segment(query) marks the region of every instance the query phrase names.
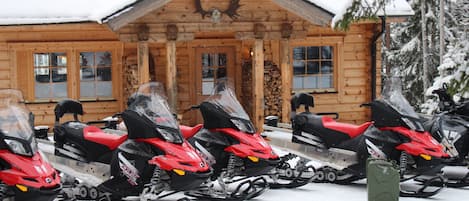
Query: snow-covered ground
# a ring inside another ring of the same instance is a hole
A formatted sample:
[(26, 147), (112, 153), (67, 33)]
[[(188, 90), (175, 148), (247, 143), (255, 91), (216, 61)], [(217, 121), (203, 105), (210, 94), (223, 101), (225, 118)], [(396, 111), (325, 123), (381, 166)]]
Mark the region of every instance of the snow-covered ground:
[[(253, 200), (258, 201), (287, 201), (291, 200), (312, 201), (367, 201), (367, 189), (365, 179), (351, 185), (341, 185), (322, 183), (312, 183), (296, 189), (278, 189), (274, 190), (270, 189), (265, 192), (261, 195)], [(469, 186), (464, 188), (445, 188), (438, 194), (430, 198), (414, 198), (400, 197), (400, 201), (450, 201), (467, 200), (469, 197)], [(162, 200), (176, 200), (183, 197), (181, 193), (164, 199)]]

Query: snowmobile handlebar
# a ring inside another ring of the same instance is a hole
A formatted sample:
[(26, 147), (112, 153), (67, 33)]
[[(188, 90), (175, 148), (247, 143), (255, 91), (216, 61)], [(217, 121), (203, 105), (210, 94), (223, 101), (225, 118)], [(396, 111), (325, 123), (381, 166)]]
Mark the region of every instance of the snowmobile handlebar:
[(200, 109), (200, 105), (192, 105), (192, 106), (184, 110), (183, 110), (182, 114), (186, 113), (190, 111)]
[(359, 106), (361, 107), (371, 107), (372, 106), (371, 103), (364, 103)]

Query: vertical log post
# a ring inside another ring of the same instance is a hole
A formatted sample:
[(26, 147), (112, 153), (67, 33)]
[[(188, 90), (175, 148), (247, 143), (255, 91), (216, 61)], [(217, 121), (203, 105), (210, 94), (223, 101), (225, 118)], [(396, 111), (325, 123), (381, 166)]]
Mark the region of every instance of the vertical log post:
[(293, 28), (291, 24), (287, 23), (282, 23), (282, 38), (280, 42), (280, 62), (281, 73), (282, 93), (281, 97), (282, 101), (282, 113), (281, 122), (290, 122), (290, 117), (289, 113), (290, 111), (290, 104), (292, 84), (292, 70), (290, 58), (290, 54), (289, 39), (291, 35)]
[(254, 53), (252, 58), (253, 68), (252, 72), (253, 88), (252, 93), (253, 91), (253, 122), (258, 132), (261, 132), (263, 128), (264, 118), (264, 74), (264, 61), (263, 40), (265, 33), (265, 26), (262, 24), (254, 24), (254, 30), (255, 40), (253, 49)]
[(167, 27), (166, 58), (167, 62), (166, 69), (166, 89), (168, 97), (168, 101), (169, 105), (173, 112), (177, 112), (178, 99), (177, 98), (177, 77), (176, 54), (176, 42), (178, 31), (177, 25), (172, 24), (169, 24)]
[(137, 46), (138, 52), (137, 50), (138, 62), (138, 83), (141, 84), (148, 82), (150, 80), (149, 69), (149, 50), (148, 45), (149, 27), (144, 24), (137, 27), (137, 35), (139, 42), (138, 41)]

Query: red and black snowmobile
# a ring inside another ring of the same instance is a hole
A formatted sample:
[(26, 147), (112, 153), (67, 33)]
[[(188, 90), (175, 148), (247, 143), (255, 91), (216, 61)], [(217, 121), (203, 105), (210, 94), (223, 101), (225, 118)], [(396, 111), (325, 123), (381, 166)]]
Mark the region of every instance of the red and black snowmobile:
[[(121, 116), (127, 128), (128, 134), (120, 135), (105, 133), (97, 127), (87, 125), (77, 121), (67, 122), (55, 128), (62, 133), (56, 132), (56, 153), (64, 157), (56, 158), (55, 162), (67, 166), (63, 170), (66, 174), (75, 177), (79, 180), (84, 181), (83, 185), (71, 187), (73, 191), (79, 191), (72, 196), (78, 200), (86, 200), (119, 199), (131, 196), (138, 196), (144, 200), (154, 200), (171, 194), (159, 195), (164, 191), (182, 191), (195, 188), (207, 180), (212, 173), (210, 167), (189, 143), (182, 137), (178, 123), (169, 109), (162, 85), (158, 83), (148, 83), (140, 86), (138, 90), (133, 96), (133, 100)], [(99, 184), (89, 185), (87, 179), (91, 175), (96, 175), (105, 181)], [(73, 157), (74, 155), (63, 155), (60, 148), (67, 148), (67, 151), (74, 150), (76, 155), (81, 157)], [(95, 168), (96, 161), (110, 164), (99, 169)], [(67, 170), (69, 163), (80, 164), (73, 171)], [(85, 173), (85, 177), (81, 177), (73, 172)], [(65, 109), (62, 113), (72, 111)], [(74, 160), (65, 160), (70, 157)], [(101, 176), (110, 173), (110, 175)], [(86, 171), (90, 169), (94, 171)]]
[(18, 91), (9, 89), (7, 90), (0, 90), (0, 181), (0, 200), (11, 198), (15, 200), (33, 201), (49, 201), (55, 199), (61, 190), (60, 178), (57, 172), (47, 161), (42, 154), (38, 151), (37, 142), (34, 136), (33, 126), (31, 123), (31, 113), (26, 109), (25, 105), (11, 98), (21, 98), (11, 95), (17, 95), (22, 93)]
[[(428, 119), (423, 123), (425, 130), (429, 131), (434, 138), (444, 146), (446, 152), (450, 155), (449, 159), (442, 161), (446, 164), (454, 167), (445, 167), (443, 170), (443, 175), (447, 181), (444, 183), (433, 182), (432, 185), (436, 185), (440, 186), (444, 184), (449, 187), (460, 187), (469, 186), (469, 170), (467, 167), (467, 159), (469, 152), (469, 101), (457, 104), (447, 92), (447, 86), (445, 83), (442, 88), (433, 91), (433, 94), (437, 94), (439, 98), (439, 109), (440, 113), (434, 115), (431, 119)], [(419, 178), (419, 181), (425, 182), (427, 178)]]
[[(315, 181), (346, 184), (366, 177), (366, 162), (369, 157), (391, 160), (400, 165), (401, 181), (406, 181), (423, 174), (436, 174), (442, 167), (441, 159), (449, 156), (443, 150), (442, 146), (428, 133), (424, 131), (418, 116), (400, 92), (400, 80), (394, 80), (392, 86), (389, 82), (383, 93), (383, 99), (362, 105), (371, 107), (372, 121), (359, 125), (355, 125), (337, 122), (329, 116), (318, 115), (310, 112), (308, 107), (314, 107), (314, 101), (312, 96), (302, 93), (294, 95), (291, 100), (293, 134), (291, 143), (286, 142), (275, 135), (266, 133), (271, 140), (271, 144), (284, 148), (300, 156), (323, 163), (323, 167), (317, 169)], [(439, 192), (440, 188), (428, 191), (427, 184), (418, 189), (409, 189), (401, 188), (401, 196), (426, 197), (432, 196)], [(296, 110), (303, 105), (306, 111), (297, 114)], [(429, 180), (444, 180), (441, 176), (437, 175)], [(399, 89), (391, 88), (398, 85)]]
[[(259, 176), (268, 174), (277, 167), (280, 159), (273, 151), (271, 147), (255, 129), (250, 119), (238, 101), (232, 89), (226, 86), (226, 82), (221, 82), (216, 85), (213, 93), (207, 99), (197, 106), (192, 107), (192, 109), (199, 109), (205, 123), (194, 126), (196, 127), (181, 126), (181, 130), (184, 136), (205, 158), (210, 164), (214, 170), (213, 180), (217, 179), (219, 183), (222, 187), (235, 181), (242, 180), (245, 181), (236, 188), (242, 192), (222, 192), (220, 197), (217, 199), (230, 200), (240, 200), (249, 199), (259, 195), (267, 186), (267, 182), (264, 178)], [(303, 181), (299, 177), (295, 184), (289, 184), (288, 187), (294, 187), (304, 185), (310, 180)], [(209, 196), (201, 192), (191, 194), (204, 199)], [(269, 185), (277, 188), (282, 185), (275, 183)], [(246, 184), (249, 188), (246, 192), (241, 186)], [(223, 187), (222, 190), (228, 190)]]

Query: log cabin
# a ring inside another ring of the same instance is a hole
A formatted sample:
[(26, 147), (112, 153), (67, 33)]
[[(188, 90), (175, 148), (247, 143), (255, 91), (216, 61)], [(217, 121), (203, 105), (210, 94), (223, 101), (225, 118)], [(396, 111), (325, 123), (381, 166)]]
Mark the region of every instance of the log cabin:
[(65, 5), (60, 0), (41, 0), (28, 2), (34, 11), (21, 5), (27, 0), (20, 0), (5, 4), (1, 10), (9, 11), (0, 16), (0, 88), (17, 88), (23, 92), (27, 105), (34, 114), (37, 125), (52, 125), (54, 121), (54, 107), (58, 100), (66, 98), (79, 100), (83, 103), (85, 112), (84, 121), (98, 120), (124, 110), (127, 98), (142, 82), (157, 81), (164, 83), (171, 108), (181, 117), (182, 124), (191, 125), (201, 122), (201, 116), (195, 111), (183, 113), (185, 109), (200, 102), (209, 95), (217, 80), (229, 79), (240, 101), (257, 127), (261, 128), (265, 116), (278, 115), (281, 122), (288, 122), (290, 109), (289, 101), (292, 94), (299, 92), (311, 93), (316, 98), (314, 112), (338, 112), (340, 122), (360, 123), (370, 119), (366, 108), (360, 108), (360, 104), (374, 99), (380, 90), (381, 71), (380, 46), (385, 23), (398, 20), (413, 13), (405, 0), (393, 0), (400, 6), (386, 5), (386, 15), (379, 20), (364, 20), (352, 24), (346, 32), (331, 29), (331, 22), (339, 13), (344, 0), (327, 1), (323, 0), (168, 0), (72, 1)]

